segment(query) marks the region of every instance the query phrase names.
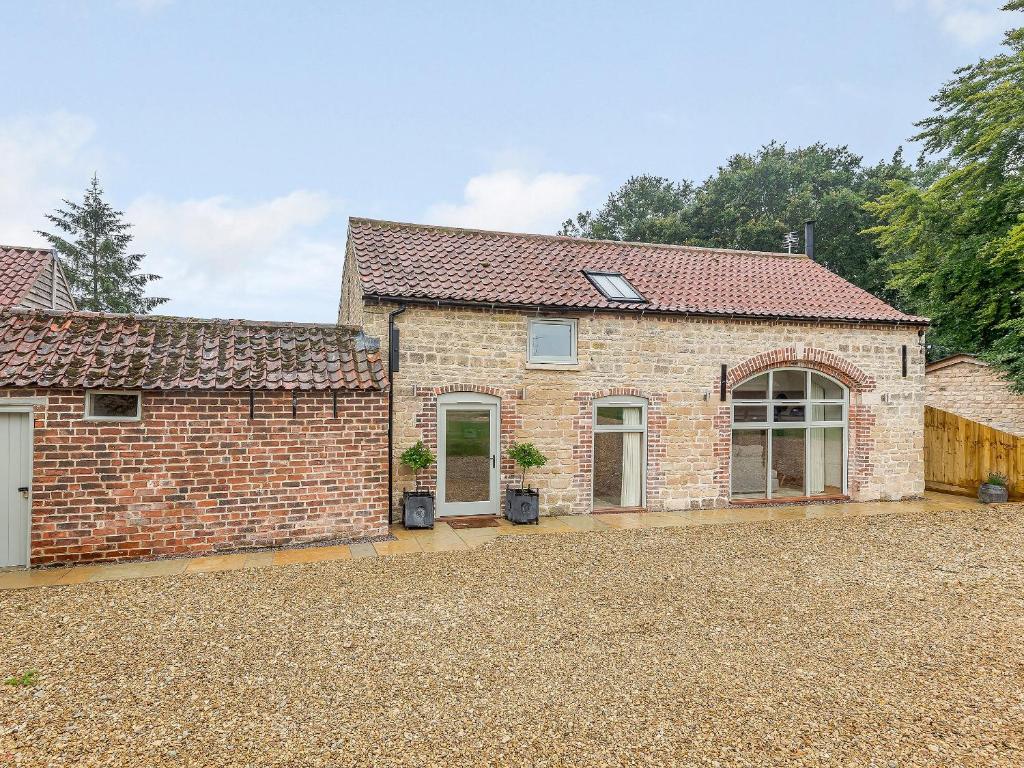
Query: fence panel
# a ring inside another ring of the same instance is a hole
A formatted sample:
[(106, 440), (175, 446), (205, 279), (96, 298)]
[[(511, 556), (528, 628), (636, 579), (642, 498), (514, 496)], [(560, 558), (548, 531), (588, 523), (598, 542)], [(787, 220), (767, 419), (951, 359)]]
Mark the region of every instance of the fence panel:
[(925, 461), (926, 487), (930, 490), (975, 494), (979, 485), (986, 480), (991, 471), (1008, 477), (1011, 498), (1024, 500), (1024, 437), (1019, 437), (939, 409), (925, 406)]

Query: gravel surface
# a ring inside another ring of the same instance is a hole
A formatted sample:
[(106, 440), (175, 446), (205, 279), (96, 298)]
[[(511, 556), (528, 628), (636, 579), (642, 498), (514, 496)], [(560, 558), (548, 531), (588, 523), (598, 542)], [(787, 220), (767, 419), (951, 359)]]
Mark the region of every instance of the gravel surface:
[(251, 766), (445, 765), (914, 766), (1021, 766), (1024, 762), (1024, 518), (1019, 513), (982, 511), (503, 538), (481, 549), (0, 593), (0, 677), (38, 669), (38, 683), (31, 687), (0, 686), (0, 765)]

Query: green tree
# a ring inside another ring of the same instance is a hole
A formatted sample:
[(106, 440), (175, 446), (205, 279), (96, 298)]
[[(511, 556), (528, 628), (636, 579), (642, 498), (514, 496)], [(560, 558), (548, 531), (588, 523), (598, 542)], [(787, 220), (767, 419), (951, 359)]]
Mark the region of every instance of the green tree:
[(787, 232), (802, 234), (804, 221), (812, 218), (818, 220), (816, 258), (834, 271), (863, 288), (891, 300), (895, 294), (886, 296), (887, 263), (871, 238), (862, 231), (876, 222), (863, 205), (881, 193), (889, 181), (900, 179), (914, 184), (916, 176), (898, 151), (891, 160), (865, 167), (862, 159), (844, 147), (829, 147), (820, 143), (792, 150), (774, 141), (752, 154), (736, 154), (698, 187), (689, 182), (674, 182), (658, 176), (640, 176), (629, 179), (596, 213), (586, 211), (563, 224), (561, 234), (586, 237), (773, 251), (780, 251)]
[[(924, 142), (923, 156), (941, 159), (936, 177), (924, 188), (900, 180), (889, 183), (887, 192), (867, 208), (881, 223), (869, 230), (894, 266), (892, 286), (902, 294), (913, 311), (932, 317), (934, 324), (929, 337), (934, 355), (958, 352), (980, 353), (1002, 368), (1020, 390), (1024, 391), (1024, 238), (1024, 29), (1014, 28), (1005, 35), (1008, 51), (957, 70), (954, 77), (933, 98), (935, 114), (917, 124), (921, 131), (913, 138)], [(1009, 11), (1024, 11), (1024, 0), (1014, 0), (1003, 7)]]
[(872, 293), (884, 294), (887, 275), (879, 251), (863, 230), (875, 222), (863, 206), (891, 179), (912, 180), (912, 173), (898, 150), (891, 160), (865, 167), (862, 158), (845, 147), (830, 147), (820, 143), (789, 150), (784, 143), (771, 142), (753, 154), (736, 154), (699, 188), (691, 216), (693, 228), (702, 245), (778, 252), (786, 232), (802, 234), (803, 224), (808, 219), (817, 220), (815, 259), (840, 275)]
[(137, 272), (145, 255), (127, 251), (133, 237), (130, 232), (131, 225), (123, 221), (123, 213), (114, 209), (104, 200), (98, 177), (94, 175), (81, 203), (63, 200), (66, 207), (46, 216), (61, 234), (39, 232), (60, 255), (72, 293), (79, 308), (84, 310), (144, 314), (168, 300), (164, 298), (148, 297), (143, 294), (148, 283), (160, 279), (158, 275)]
[(632, 177), (610, 195), (604, 206), (595, 213), (588, 210), (563, 223), (560, 234), (570, 236), (597, 239), (663, 243), (678, 243), (687, 240), (685, 223), (681, 218), (692, 201), (693, 187), (689, 181), (674, 182), (662, 177), (641, 175)]

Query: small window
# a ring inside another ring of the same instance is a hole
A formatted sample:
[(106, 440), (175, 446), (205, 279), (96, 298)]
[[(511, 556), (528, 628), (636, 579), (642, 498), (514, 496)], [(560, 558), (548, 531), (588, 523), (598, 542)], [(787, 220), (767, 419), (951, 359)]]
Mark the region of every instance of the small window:
[(87, 392), (86, 399), (86, 418), (101, 420), (139, 420), (141, 416), (141, 394), (137, 392)]
[(576, 340), (577, 330), (576, 320), (571, 319), (530, 319), (529, 324), (529, 336), (528, 359), (529, 363), (573, 364), (577, 362)]
[(584, 273), (591, 282), (602, 294), (606, 298), (613, 301), (632, 302), (643, 302), (647, 301), (626, 279), (621, 273), (613, 272), (599, 272), (585, 271)]

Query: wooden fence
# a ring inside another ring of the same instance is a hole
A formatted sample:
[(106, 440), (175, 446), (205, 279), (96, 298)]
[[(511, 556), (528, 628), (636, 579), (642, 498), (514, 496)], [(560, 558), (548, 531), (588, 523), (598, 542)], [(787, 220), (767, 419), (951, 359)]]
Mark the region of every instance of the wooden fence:
[(979, 485), (986, 480), (991, 471), (1008, 477), (1010, 498), (1024, 500), (1024, 437), (1019, 437), (939, 409), (925, 406), (925, 465), (926, 487), (931, 490), (975, 495)]

